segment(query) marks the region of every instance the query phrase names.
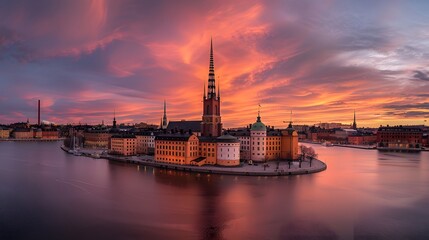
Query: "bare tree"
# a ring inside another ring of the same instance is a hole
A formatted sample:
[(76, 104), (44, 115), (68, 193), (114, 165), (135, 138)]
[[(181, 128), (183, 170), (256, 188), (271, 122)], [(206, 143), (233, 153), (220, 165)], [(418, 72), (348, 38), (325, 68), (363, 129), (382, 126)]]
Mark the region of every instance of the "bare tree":
[(310, 166), (311, 168), (313, 158), (314, 159), (317, 158), (318, 155), (312, 147), (308, 147), (303, 145), (300, 145), (301, 157), (302, 160), (306, 160), (304, 159), (309, 158), (310, 162)]

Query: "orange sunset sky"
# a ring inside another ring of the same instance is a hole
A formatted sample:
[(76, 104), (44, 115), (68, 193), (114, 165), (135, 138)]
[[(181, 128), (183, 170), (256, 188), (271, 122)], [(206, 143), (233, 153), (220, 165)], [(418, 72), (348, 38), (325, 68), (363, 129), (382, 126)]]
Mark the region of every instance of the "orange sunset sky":
[(424, 124), (429, 116), (429, 2), (425, 1), (265, 1), (261, 0), (213, 1), (107, 1), (102, 0), (54, 1), (1, 1), (0, 7), (0, 124), (29, 120), (35, 124), (37, 117), (37, 98), (42, 100), (42, 119), (57, 123), (111, 123), (115, 109), (118, 123), (145, 122), (159, 124), (163, 108), (163, 99), (167, 101), (167, 120), (201, 120), (203, 85), (208, 79), (210, 37), (213, 37), (216, 83), (220, 83), (222, 103), (221, 115), (225, 127), (239, 127), (255, 121), (260, 102), (262, 120), (268, 125), (285, 127), (292, 109), (295, 124), (327, 122), (352, 123), (355, 109), (359, 126), (377, 127), (381, 124)]

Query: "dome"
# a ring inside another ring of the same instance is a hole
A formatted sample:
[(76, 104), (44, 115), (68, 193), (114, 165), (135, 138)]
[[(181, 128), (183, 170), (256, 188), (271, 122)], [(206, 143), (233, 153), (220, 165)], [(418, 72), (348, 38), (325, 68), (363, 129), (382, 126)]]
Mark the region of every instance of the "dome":
[(267, 129), (264, 123), (261, 122), (260, 115), (259, 117), (258, 115), (257, 120), (253, 125), (252, 123), (251, 131), (267, 131)]
[(235, 137), (229, 134), (227, 134), (216, 138), (217, 142), (228, 142), (232, 143), (239, 142), (239, 140)]

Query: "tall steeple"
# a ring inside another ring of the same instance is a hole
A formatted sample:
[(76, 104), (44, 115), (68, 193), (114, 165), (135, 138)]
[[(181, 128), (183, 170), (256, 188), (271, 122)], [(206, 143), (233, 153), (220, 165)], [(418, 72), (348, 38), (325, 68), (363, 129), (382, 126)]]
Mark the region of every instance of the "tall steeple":
[(204, 87), (203, 112), (201, 128), (202, 129), (201, 134), (202, 136), (213, 137), (217, 137), (222, 135), (222, 125), (220, 113), (220, 93), (219, 89), (216, 97), (215, 77), (214, 68), (213, 45), (212, 39), (210, 39), (210, 58), (207, 91), (207, 96)]
[(115, 108), (114, 110), (114, 114), (113, 123), (113, 128), (116, 128), (117, 127), (116, 124), (115, 112)]
[(210, 61), (209, 66), (208, 85), (208, 94), (207, 98), (214, 98), (216, 97), (215, 80), (214, 66), (213, 47), (212, 38), (210, 44), (211, 44), (210, 49)]
[(354, 118), (352, 127), (353, 129), (357, 129), (356, 118), (356, 114), (354, 109)]
[(164, 112), (162, 120), (162, 129), (166, 129), (168, 124), (167, 120), (166, 109), (166, 101), (164, 98)]

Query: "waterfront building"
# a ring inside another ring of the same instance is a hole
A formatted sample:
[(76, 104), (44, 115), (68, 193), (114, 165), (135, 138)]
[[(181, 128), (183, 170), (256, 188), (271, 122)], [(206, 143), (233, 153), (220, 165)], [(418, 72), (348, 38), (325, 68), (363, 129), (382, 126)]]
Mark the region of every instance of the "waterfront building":
[(200, 157), (199, 154), (199, 140), (196, 135), (182, 134), (170, 135), (160, 135), (155, 137), (155, 161), (174, 164), (185, 165), (190, 165), (191, 161), (195, 160)]
[(98, 128), (94, 129), (88, 129), (83, 133), (84, 137), (84, 147), (86, 148), (99, 149), (107, 149), (109, 148), (110, 140), (112, 135), (107, 128)]
[(417, 151), (421, 150), (423, 137), (423, 131), (421, 127), (413, 126), (405, 126), (399, 125), (401, 126), (392, 126), (394, 127), (386, 126), (387, 127), (380, 126), (377, 132), (377, 148), (380, 150), (405, 151)]
[(359, 133), (357, 134), (348, 136), (348, 144), (357, 145), (371, 145), (376, 143), (377, 141), (377, 135), (371, 134)]
[(136, 137), (133, 135), (124, 134), (122, 135), (115, 135), (111, 137), (111, 141), (110, 154), (128, 156), (136, 155)]
[(216, 140), (217, 149), (216, 160), (217, 165), (224, 166), (236, 166), (240, 164), (240, 142), (237, 138), (228, 134), (218, 137)]
[(37, 139), (41, 139), (43, 136), (43, 130), (40, 128), (37, 128), (33, 129), (33, 138)]
[(3, 139), (9, 138), (10, 136), (11, 129), (5, 127), (1, 127), (0, 125), (0, 138)]
[(266, 143), (267, 129), (264, 123), (261, 122), (261, 118), (258, 110), (258, 114), (256, 122), (253, 124), (250, 130), (250, 138), (251, 142), (250, 155), (250, 160), (260, 162), (265, 161), (266, 155)]
[(253, 124), (250, 125), (250, 128), (231, 131), (232, 135), (237, 137), (240, 142), (240, 156), (242, 160), (246, 160), (250, 162), (261, 162), (277, 160), (295, 160), (299, 158), (298, 141), (298, 132), (293, 129), (291, 122), (286, 130), (276, 130), (272, 127), (267, 127), (261, 120), (260, 114), (258, 113), (257, 121)]
[(290, 122), (288, 128), (285, 130), (281, 131), (281, 148), (280, 146), (281, 153), (280, 155), (281, 159), (292, 160), (296, 160), (299, 158), (298, 141), (298, 135), (297, 131), (295, 131), (292, 125), (292, 122)]
[(59, 131), (56, 129), (43, 129), (42, 132), (42, 139), (47, 139), (54, 140), (59, 138)]
[(155, 133), (152, 131), (148, 132), (136, 133), (136, 153), (139, 154), (150, 155), (154, 154), (155, 150)]
[(14, 129), (12, 133), (12, 137), (16, 139), (32, 139), (34, 136), (33, 129), (29, 128), (16, 128), (18, 129)]

